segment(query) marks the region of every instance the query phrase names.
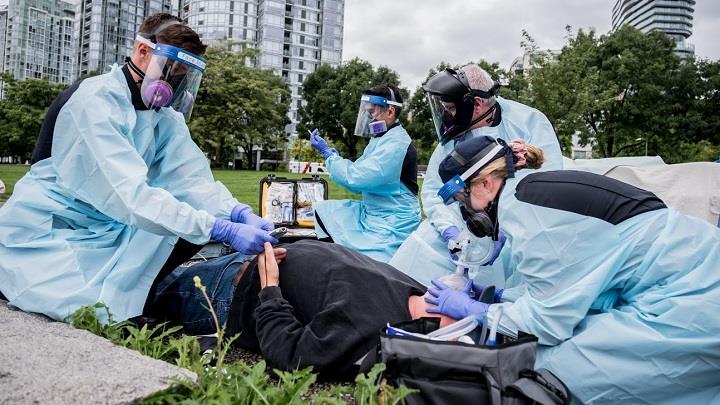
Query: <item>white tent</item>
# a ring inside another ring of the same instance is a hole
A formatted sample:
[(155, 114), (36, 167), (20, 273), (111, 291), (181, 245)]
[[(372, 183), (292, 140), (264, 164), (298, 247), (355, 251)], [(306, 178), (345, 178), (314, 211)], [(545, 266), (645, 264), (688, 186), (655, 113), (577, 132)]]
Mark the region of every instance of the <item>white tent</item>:
[(617, 166), (610, 168), (603, 174), (645, 190), (651, 191), (664, 201), (667, 205), (685, 214), (706, 220), (715, 225), (720, 226), (720, 164), (708, 162), (689, 163), (666, 165), (657, 165), (640, 167), (636, 166)]

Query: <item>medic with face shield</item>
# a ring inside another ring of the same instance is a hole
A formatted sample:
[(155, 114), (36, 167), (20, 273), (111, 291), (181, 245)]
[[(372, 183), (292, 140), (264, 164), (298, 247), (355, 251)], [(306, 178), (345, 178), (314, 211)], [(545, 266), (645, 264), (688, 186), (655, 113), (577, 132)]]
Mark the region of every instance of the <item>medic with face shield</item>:
[(206, 48), (196, 33), (171, 14), (157, 14), (146, 19), (141, 26), (131, 56), (124, 66), (112, 66), (111, 72), (75, 83), (53, 102), (42, 125), (30, 170), (16, 185), (12, 197), (0, 210), (0, 290), (13, 306), (62, 321), (81, 306), (104, 302), (117, 322), (146, 313), (152, 316), (152, 309), (144, 304), (160, 280), (212, 239), (229, 244), (242, 253), (253, 254), (261, 252), (265, 242), (278, 243), (270, 234), (273, 224), (255, 215), (249, 206), (239, 203), (221, 183), (214, 181), (207, 159), (191, 138), (185, 120), (191, 113), (206, 62), (202, 56)]
[(689, 217), (669, 208), (654, 194), (608, 177), (581, 171), (530, 172), (519, 181), (511, 194), (502, 191), (516, 170), (541, 163), (535, 147), (509, 144), (489, 137), (478, 137), (457, 144), (453, 152), (439, 164), (439, 174), (444, 184), (437, 194), (446, 204), (460, 206), (470, 231), (496, 239), (500, 231), (506, 234), (511, 249), (507, 253), (522, 281), (518, 289), (522, 291), (513, 302), (507, 302), (502, 291), (495, 295), (496, 304), (487, 305), (470, 298), (469, 291), (481, 292), (485, 287), (470, 281), (464, 291), (452, 290), (435, 280), (427, 301), (437, 307), (427, 310), (459, 319), (472, 314), (489, 325), (498, 324), (498, 331), (512, 336), (521, 331), (537, 336), (541, 345), (535, 367), (547, 368), (566, 383), (579, 403), (649, 403), (658, 404), (713, 403), (720, 395), (720, 317), (720, 229), (703, 220)]
[(354, 135), (371, 138), (362, 154), (356, 161), (341, 158), (335, 148), (330, 148), (316, 130), (311, 133), (310, 144), (322, 154), (329, 174), (335, 182), (352, 192), (362, 194), (362, 201), (350, 200), (321, 201), (315, 206), (316, 228), (319, 239), (326, 239), (358, 251), (382, 262), (387, 262), (410, 233), (416, 229), (420, 221), (420, 212), (417, 197), (417, 160), (416, 151), (409, 136), (398, 120), (403, 104), (399, 89), (393, 85), (382, 85), (366, 90), (361, 97)]
[[(562, 169), (562, 157), (558, 141), (551, 124), (541, 112), (525, 105), (496, 96), (499, 86), (485, 70), (474, 64), (470, 64), (458, 70), (447, 69), (438, 73), (429, 79), (423, 87), (427, 97), (439, 143), (431, 156), (423, 182), (421, 194), (423, 211), (427, 217), (402, 245), (389, 263), (429, 287), (430, 280), (454, 273), (458, 266), (467, 266), (470, 277), (484, 284), (491, 284), (502, 287), (514, 284), (511, 270), (504, 262), (503, 248), (505, 239), (501, 233), (496, 241), (486, 237), (481, 238), (469, 232), (458, 206), (445, 206), (437, 195), (442, 183), (438, 175), (438, 165), (453, 149), (457, 142), (480, 136), (490, 136), (509, 142), (520, 139), (543, 149), (546, 161), (541, 170)], [(512, 192), (518, 179), (510, 179), (504, 192)], [(458, 245), (463, 245), (462, 252), (458, 252)]]

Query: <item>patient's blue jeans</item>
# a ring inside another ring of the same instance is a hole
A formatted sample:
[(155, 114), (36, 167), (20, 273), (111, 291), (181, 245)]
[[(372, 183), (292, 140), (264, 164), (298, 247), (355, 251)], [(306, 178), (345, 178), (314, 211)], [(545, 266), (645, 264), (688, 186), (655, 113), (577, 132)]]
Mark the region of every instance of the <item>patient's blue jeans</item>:
[(243, 262), (249, 257), (238, 252), (228, 255), (212, 259), (186, 267), (181, 265), (159, 283), (153, 306), (155, 313), (167, 320), (183, 326), (183, 332), (191, 335), (211, 334), (216, 332), (215, 324), (211, 314), (207, 308), (207, 303), (200, 290), (194, 286), (193, 276), (199, 276), (211, 301), (221, 326), (226, 322), (235, 289), (233, 281)]

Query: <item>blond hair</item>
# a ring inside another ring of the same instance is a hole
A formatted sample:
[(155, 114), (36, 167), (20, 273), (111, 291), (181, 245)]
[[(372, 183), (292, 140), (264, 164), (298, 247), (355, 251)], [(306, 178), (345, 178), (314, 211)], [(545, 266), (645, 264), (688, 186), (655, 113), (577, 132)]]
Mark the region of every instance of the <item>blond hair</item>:
[[(501, 179), (505, 179), (508, 177), (508, 173), (506, 159), (502, 158), (497, 158), (482, 168), (470, 182), (472, 184), (479, 182), (492, 175), (494, 177)], [(544, 162), (544, 153), (542, 149), (536, 146), (529, 144), (525, 144), (527, 151), (525, 155), (526, 163), (524, 166), (515, 168), (516, 171), (526, 168), (533, 169), (537, 169), (541, 167)]]

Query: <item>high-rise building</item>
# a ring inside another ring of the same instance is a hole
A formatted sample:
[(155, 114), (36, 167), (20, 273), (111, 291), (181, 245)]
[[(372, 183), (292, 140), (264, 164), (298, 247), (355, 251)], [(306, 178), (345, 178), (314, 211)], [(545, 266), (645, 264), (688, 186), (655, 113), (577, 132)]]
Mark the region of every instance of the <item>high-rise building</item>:
[(63, 0), (10, 0), (0, 11), (0, 71), (10, 73), (18, 80), (40, 78), (47, 78), (50, 82), (69, 84), (75, 79), (75, 71), (73, 62), (76, 49), (73, 42), (75, 13), (75, 5), (71, 2)]
[(239, 50), (248, 47), (258, 50), (257, 67), (271, 69), (286, 80), (292, 93), (292, 100), (289, 115), (291, 122), (285, 130), (291, 134), (295, 133), (298, 120), (298, 110), (302, 105), (302, 83), (309, 73), (313, 72), (320, 64), (327, 63), (335, 66), (341, 63), (343, 43), (344, 0), (241, 0), (229, 1), (183, 0), (181, 10), (181, 16), (188, 25), (198, 32), (205, 43), (216, 44), (229, 40), (234, 43), (233, 48)]
[(77, 42), (79, 49), (77, 55), (78, 71), (79, 75), (95, 72), (104, 72), (113, 64), (123, 62), (126, 56), (131, 54), (136, 32), (142, 22), (147, 16), (161, 12), (178, 15), (178, 0), (81, 0), (77, 14), (78, 34)]
[(632, 26), (645, 33), (656, 31), (664, 32), (676, 41), (675, 53), (683, 58), (694, 54), (694, 46), (686, 41), (692, 34), (694, 5), (696, 0), (616, 0), (612, 13), (612, 25), (614, 30), (625, 24)]

